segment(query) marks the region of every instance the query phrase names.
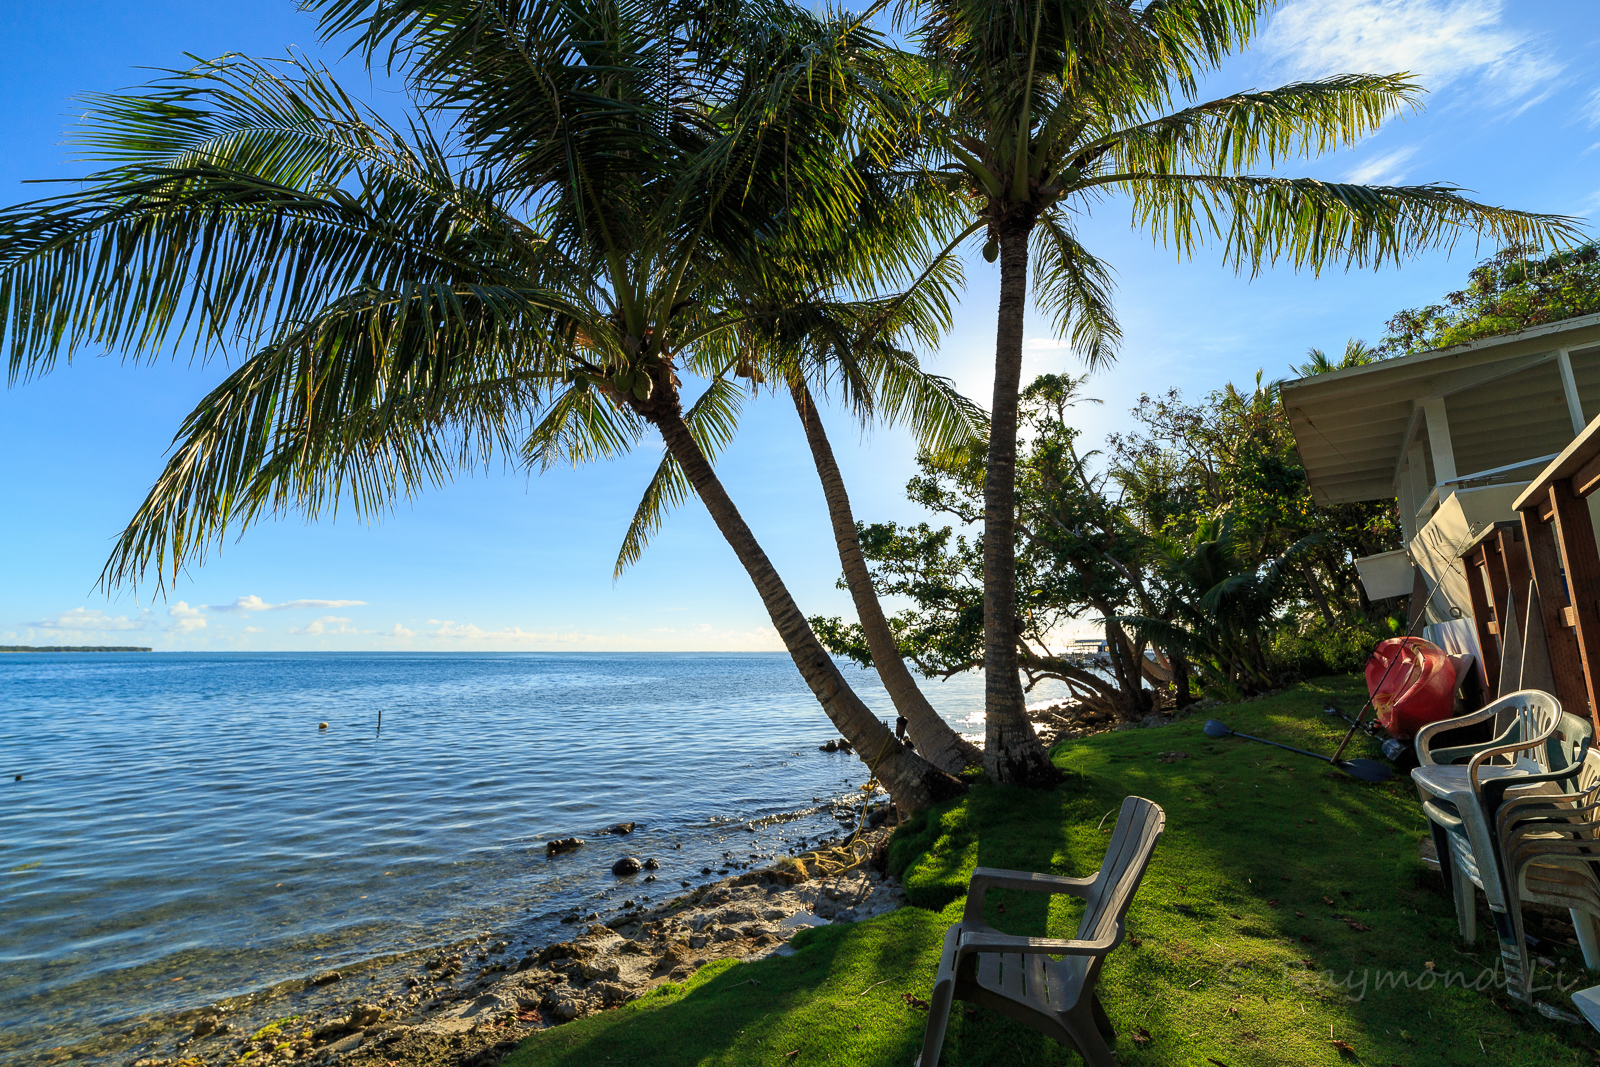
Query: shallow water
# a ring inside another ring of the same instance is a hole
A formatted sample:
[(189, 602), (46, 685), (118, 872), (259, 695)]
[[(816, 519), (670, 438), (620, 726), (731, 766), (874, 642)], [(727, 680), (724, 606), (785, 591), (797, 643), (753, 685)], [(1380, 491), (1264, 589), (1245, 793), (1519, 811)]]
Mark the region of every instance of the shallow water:
[[(758, 862), (836, 831), (831, 800), (858, 796), (866, 768), (853, 757), (816, 751), (834, 733), (784, 654), (156, 654), (9, 654), (0, 663), (0, 1059), (74, 1043), (147, 1014), (178, 1011), (327, 968), (435, 944), (513, 922), (550, 926), (572, 910), (607, 912), (626, 899), (664, 900), (737, 864)], [(960, 730), (981, 730), (981, 676), (933, 685), (929, 694)], [(661, 860), (657, 882), (612, 877), (608, 866), (624, 853)], [(894, 714), (874, 674), (849, 672), (863, 698), (887, 719)], [(547, 860), (542, 843), (569, 834), (587, 838), (585, 849)], [(596, 833), (623, 820), (641, 824), (626, 839)]]

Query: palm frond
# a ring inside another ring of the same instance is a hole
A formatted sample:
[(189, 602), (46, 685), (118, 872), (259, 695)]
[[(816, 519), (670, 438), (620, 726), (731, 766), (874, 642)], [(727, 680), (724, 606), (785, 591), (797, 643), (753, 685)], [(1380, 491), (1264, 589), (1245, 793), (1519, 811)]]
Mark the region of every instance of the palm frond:
[(539, 352), (525, 343), (518, 323), (506, 321), (507, 309), (518, 304), (515, 293), (442, 293), (417, 288), (404, 294), (364, 291), (333, 303), (316, 321), (285, 333), (230, 374), (184, 421), (165, 469), (114, 546), (101, 578), (105, 584), (138, 583), (152, 567), (158, 589), (184, 566), (199, 562), (230, 527), (242, 528), (267, 515), (298, 511), (310, 520), (348, 505), (360, 519), (374, 519), (398, 500), (490, 462), (495, 454), (516, 455), (515, 428), (534, 411), (550, 385)]
[[(664, 453), (661, 462), (646, 488), (620, 548), (613, 572), (614, 579), (620, 578), (624, 571), (640, 559), (650, 540), (663, 524), (666, 514), (689, 499), (693, 489), (677, 460), (669, 453)], [(719, 376), (713, 379), (708, 387), (685, 413), (685, 420), (701, 449), (712, 461), (732, 442), (744, 394), (729, 378)]]
[(1329, 267), (1351, 268), (1396, 265), (1422, 251), (1453, 248), (1465, 235), (1502, 244), (1572, 243), (1580, 237), (1579, 220), (1571, 217), (1528, 212), (1477, 203), (1463, 196), (1459, 187), (1437, 184), (1414, 186), (1370, 186), (1273, 177), (1151, 173), (1114, 175), (1105, 181), (1130, 196), (1137, 223), (1148, 227), (1154, 238), (1188, 257), (1206, 240), (1221, 239), (1225, 263), (1255, 276), (1266, 264), (1282, 262), (1317, 273)]
[(1052, 317), (1056, 335), (1069, 337), (1075, 352), (1093, 370), (1113, 361), (1122, 335), (1113, 307), (1113, 284), (1109, 267), (1086, 250), (1065, 225), (1058, 211), (1043, 214), (1036, 225), (1032, 240), (1035, 269), (1035, 299)]
[(1317, 81), (1293, 83), (1273, 90), (1244, 92), (1184, 108), (1167, 115), (1092, 139), (1076, 150), (1079, 158), (1096, 160), (1096, 166), (1113, 172), (1178, 173), (1193, 170), (1222, 174), (1241, 174), (1295, 157), (1307, 158), (1356, 144), (1403, 110), (1417, 110), (1422, 91), (1411, 75), (1345, 74)]
[(571, 385), (554, 395), (522, 446), (522, 460), (542, 471), (557, 465), (578, 465), (602, 459), (613, 459), (629, 451), (643, 435), (643, 424), (627, 405), (616, 402), (606, 393), (585, 383)]
[(419, 278), (447, 278), (458, 283), (524, 284), (546, 246), (495, 203), (484, 179), (452, 171), (442, 150), (426, 136), (410, 142), (388, 127), (365, 123), (335, 84), (316, 68), (229, 59), (171, 76), (146, 94), (105, 97), (87, 119), (86, 145), (113, 168), (83, 179), (77, 192), (0, 210), (0, 339), (12, 381), (48, 371), (57, 359), (85, 347), (119, 350), (133, 359), (193, 341), (205, 351), (234, 340), (254, 351), (279, 324), (312, 321), (334, 294), (370, 287), (393, 290)]

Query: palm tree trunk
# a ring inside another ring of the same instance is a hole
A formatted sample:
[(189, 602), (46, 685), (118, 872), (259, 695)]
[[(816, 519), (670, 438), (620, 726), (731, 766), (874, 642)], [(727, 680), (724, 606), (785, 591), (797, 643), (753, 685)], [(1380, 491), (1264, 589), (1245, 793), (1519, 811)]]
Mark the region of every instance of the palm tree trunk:
[(1012, 225), (1000, 234), (1000, 293), (990, 435), (985, 486), (984, 567), (984, 655), (986, 727), (984, 765), (987, 776), (997, 783), (1052, 783), (1059, 777), (1029, 723), (1018, 665), (1015, 577), (1015, 472), (1017, 449), (1017, 420), (1026, 296), (1028, 244), (1031, 220), (1028, 225)]
[(965, 786), (902, 745), (855, 694), (816, 637), (767, 556), (754, 537), (689, 430), (676, 403), (657, 402), (641, 413), (659, 429), (668, 450), (677, 459), (694, 489), (753, 582), (774, 625), (801, 674), (830, 719), (902, 810), (910, 813), (964, 792)]
[(1190, 673), (1187, 659), (1182, 653), (1174, 652), (1169, 655), (1173, 668), (1174, 703), (1176, 709), (1181, 710), (1193, 702), (1190, 692)]
[(907, 719), (907, 729), (918, 753), (937, 768), (953, 774), (982, 762), (982, 752), (959, 736), (927, 701), (906, 666), (880, 604), (862, 552), (846, 488), (810, 391), (803, 380), (795, 378), (789, 386), (823, 487), (844, 576), (872, 655), (874, 666), (899, 715)]

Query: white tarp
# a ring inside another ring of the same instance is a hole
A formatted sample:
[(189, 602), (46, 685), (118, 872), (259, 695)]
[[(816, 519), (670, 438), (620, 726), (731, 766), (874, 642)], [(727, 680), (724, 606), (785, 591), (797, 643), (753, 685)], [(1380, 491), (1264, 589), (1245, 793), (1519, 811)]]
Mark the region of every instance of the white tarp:
[(1428, 639), (1453, 654), (1471, 653), (1484, 671), (1483, 658), (1472, 619), (1467, 573), (1459, 555), (1479, 536), (1497, 522), (1517, 517), (1511, 507), (1528, 482), (1458, 490), (1448, 497), (1407, 546), (1412, 560), (1422, 572), (1427, 588), (1435, 590), (1427, 605)]
[(1496, 522), (1516, 518), (1512, 505), (1528, 482), (1459, 490), (1448, 496), (1408, 545), (1412, 561), (1422, 570), (1428, 588), (1438, 587), (1427, 605), (1429, 622), (1434, 623), (1460, 618), (1471, 619), (1471, 603), (1465, 570), (1459, 558), (1468, 545)]

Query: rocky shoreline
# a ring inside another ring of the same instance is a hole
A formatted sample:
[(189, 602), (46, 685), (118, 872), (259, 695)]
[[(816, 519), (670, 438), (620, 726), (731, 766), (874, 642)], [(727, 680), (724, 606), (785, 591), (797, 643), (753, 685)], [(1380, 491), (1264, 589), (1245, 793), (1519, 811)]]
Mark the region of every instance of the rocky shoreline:
[[(786, 943), (799, 930), (826, 923), (859, 921), (896, 909), (906, 901), (897, 883), (882, 872), (893, 815), (882, 805), (872, 813), (877, 825), (764, 869), (748, 871), (696, 889), (658, 908), (632, 909), (602, 925), (592, 914), (572, 939), (545, 945), (490, 931), (438, 951), (374, 961), (370, 968), (315, 974), (257, 994), (157, 1020), (124, 1032), (120, 1049), (92, 1052), (132, 1067), (284, 1067), (287, 1063), (341, 1064), (347, 1067), (492, 1067), (529, 1034), (634, 1000), (663, 983), (681, 981), (709, 962), (730, 957), (747, 961), (792, 951)], [(61, 1050), (76, 1059), (84, 1051)]]
[[(35, 1057), (40, 1066), (89, 1059), (131, 1067), (283, 1067), (290, 1063), (348, 1067), (491, 1067), (531, 1033), (626, 1003), (665, 983), (680, 982), (710, 961), (731, 957), (747, 961), (790, 951), (787, 943), (798, 930), (825, 923), (858, 921), (895, 909), (906, 901), (899, 885), (882, 870), (895, 817), (889, 804), (871, 807), (858, 832), (833, 838), (763, 869), (749, 869), (697, 887), (658, 907), (642, 897), (622, 901), (623, 911), (603, 924), (599, 913), (570, 912), (563, 920), (578, 932), (561, 942), (528, 930), (485, 931), (447, 946), (390, 955), (280, 983), (270, 988), (168, 1016), (146, 1018), (130, 1028)], [(1163, 725), (1171, 719), (1157, 714), (1140, 723), (1119, 723), (1074, 704), (1052, 703), (1028, 709), (1045, 745), (1111, 729)], [(654, 860), (624, 857), (612, 873), (655, 884)], [(585, 845), (581, 838), (561, 838), (546, 843), (549, 854), (571, 853)], [(599, 833), (626, 836), (635, 824), (618, 824)]]

